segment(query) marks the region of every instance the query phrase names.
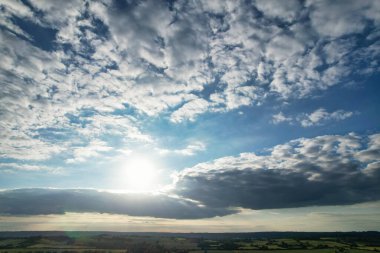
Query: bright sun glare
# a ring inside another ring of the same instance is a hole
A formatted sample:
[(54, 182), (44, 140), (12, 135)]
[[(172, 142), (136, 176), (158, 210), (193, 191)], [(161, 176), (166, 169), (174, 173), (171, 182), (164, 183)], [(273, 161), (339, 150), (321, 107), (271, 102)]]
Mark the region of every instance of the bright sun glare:
[(154, 165), (156, 164), (148, 158), (143, 156), (133, 156), (126, 160), (126, 162), (123, 167), (123, 178), (124, 176), (123, 182), (125, 182), (125, 186), (126, 190), (136, 192), (145, 192), (154, 191), (157, 187), (158, 168)]

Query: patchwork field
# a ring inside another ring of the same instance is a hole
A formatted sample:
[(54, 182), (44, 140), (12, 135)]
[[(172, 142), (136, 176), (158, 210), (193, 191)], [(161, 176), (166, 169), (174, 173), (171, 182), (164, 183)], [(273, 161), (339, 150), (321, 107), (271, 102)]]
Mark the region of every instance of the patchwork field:
[(182, 253), (266, 253), (299, 253), (303, 252), (314, 253), (361, 253), (380, 252), (380, 235), (376, 232), (358, 233), (352, 234), (336, 233), (331, 237), (322, 237), (321, 234), (281, 233), (266, 234), (267, 238), (260, 234), (171, 234), (142, 234), (114, 233), (110, 234), (104, 233), (95, 234), (77, 233), (70, 233), (59, 235), (53, 234), (22, 236), (5, 236), (0, 234), (0, 253), (163, 253), (167, 252)]

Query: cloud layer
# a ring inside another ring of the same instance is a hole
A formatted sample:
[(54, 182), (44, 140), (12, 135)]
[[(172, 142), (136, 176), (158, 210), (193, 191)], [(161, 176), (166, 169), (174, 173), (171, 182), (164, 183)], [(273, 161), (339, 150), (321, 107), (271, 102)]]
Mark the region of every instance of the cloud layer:
[(236, 211), (223, 208), (211, 208), (203, 206), (191, 201), (160, 194), (114, 193), (109, 192), (85, 189), (37, 189), (24, 189), (0, 191), (0, 214), (23, 215), (63, 214), (66, 212), (75, 212), (79, 213), (86, 212), (100, 213), (123, 214), (134, 216), (147, 216), (159, 218), (188, 219), (195, 219), (226, 215), (236, 213)]
[[(114, 187), (114, 177), (121, 177), (121, 187), (129, 188), (123, 178), (130, 176), (124, 171), (138, 169), (140, 165), (128, 165), (128, 160), (143, 153), (142, 159), (160, 157), (164, 168), (154, 168), (163, 175), (176, 170), (172, 184), (159, 194), (121, 193), (84, 189), (54, 189), (42, 188), (7, 190), (0, 191), (0, 215), (35, 215), (91, 212), (179, 219), (194, 219), (230, 215), (246, 208), (251, 210), (351, 204), (380, 200), (380, 134), (320, 135), (316, 126), (347, 119), (361, 113), (341, 107), (331, 100), (322, 105), (316, 97), (323, 97), (324, 91), (333, 87), (357, 87), (359, 82), (379, 74), (380, 44), (380, 1), (368, 0), (286, 0), (219, 1), (201, 0), (190, 1), (132, 0), (57, 1), (49, 0), (2, 0), (0, 4), (0, 160), (0, 182), (10, 187), (23, 185), (58, 185), (83, 186), (104, 185)], [(242, 153), (237, 156), (224, 156), (248, 150), (260, 150), (260, 145), (296, 138), (280, 131), (272, 138), (269, 119), (261, 114), (279, 112), (273, 116), (272, 123), (298, 124), (300, 135), (317, 137), (292, 140), (261, 153)], [(378, 116), (372, 112), (363, 126), (358, 132), (378, 131)], [(296, 111), (294, 115), (280, 112), (288, 105)], [(296, 103), (305, 104), (314, 109), (306, 112)], [(347, 133), (354, 130), (347, 127), (334, 132)]]
[(306, 139), (298, 139), (273, 147), (267, 155), (259, 155), (252, 153), (243, 153), (235, 157), (225, 157), (206, 163), (202, 163), (175, 174), (172, 187), (165, 192), (158, 194), (120, 193), (83, 189), (21, 189), (0, 191), (0, 214), (21, 215), (52, 214), (62, 214), (66, 212), (87, 212), (121, 214), (133, 216), (146, 216), (177, 219), (194, 219), (228, 215), (239, 212), (242, 208), (258, 210), (333, 205), (345, 205), (380, 200), (380, 134), (361, 136), (354, 134), (346, 135), (329, 135)]
[[(76, 153), (79, 147), (92, 146), (91, 140), (101, 141), (104, 135), (123, 136), (122, 143), (153, 141), (152, 137), (143, 130), (138, 116), (151, 117), (163, 116), (166, 120), (175, 124), (196, 120), (201, 115), (207, 113), (224, 113), (241, 107), (261, 105), (271, 98), (287, 101), (312, 96), (315, 92), (350, 81), (354, 77), (367, 76), (378, 72), (380, 51), (378, 26), (380, 5), (378, 1), (365, 0), (361, 1), (279, 1), (113, 1), (109, 0), (87, 1), (37, 1), (4, 1), (0, 2), (2, 13), (0, 35), (0, 50), (2, 57), (0, 68), (0, 78), (3, 85), (0, 94), (0, 144), (0, 157), (29, 160), (45, 160), (64, 152), (74, 161), (81, 160)], [(123, 110), (135, 110), (127, 116), (114, 115)]]
[(310, 139), (299, 139), (274, 147), (268, 155), (257, 155), (253, 153), (243, 153), (236, 157), (225, 157), (206, 163), (202, 163), (178, 173), (175, 180), (174, 190), (178, 195), (198, 201), (210, 207), (240, 207), (256, 209), (290, 208), (297, 207), (331, 205), (344, 205), (376, 200), (380, 200), (380, 155), (380, 134), (363, 137), (353, 134), (343, 136), (333, 135), (321, 136)]

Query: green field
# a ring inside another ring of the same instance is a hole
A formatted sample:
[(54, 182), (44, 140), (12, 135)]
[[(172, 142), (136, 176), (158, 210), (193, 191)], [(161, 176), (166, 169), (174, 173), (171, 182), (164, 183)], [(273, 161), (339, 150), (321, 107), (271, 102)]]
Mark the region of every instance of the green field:
[(284, 234), (283, 238), (261, 238), (245, 236), (243, 237), (232, 234), (227, 236), (219, 235), (211, 236), (206, 234), (194, 235), (160, 235), (128, 235), (122, 234), (118, 235), (110, 234), (88, 235), (72, 235), (48, 236), (30, 236), (13, 238), (0, 237), (0, 253), (172, 253), (275, 253), (300, 253), (304, 252), (313, 253), (371, 253), (380, 252), (380, 238), (379, 234), (372, 235), (362, 234), (358, 234), (357, 237), (351, 235), (349, 236), (323, 237), (316, 235), (305, 236), (301, 234), (298, 237), (290, 234)]
[[(311, 253), (333, 253), (338, 252), (333, 249), (305, 249), (307, 250), (301, 249), (303, 250), (210, 250), (206, 252), (209, 253), (300, 253), (304, 252)], [(355, 249), (347, 251), (345, 252), (356, 253), (367, 253), (371, 252), (373, 253), (373, 251), (359, 250), (353, 250)], [(204, 253), (204, 251), (202, 250), (199, 250), (195, 251), (191, 251), (188, 253)]]

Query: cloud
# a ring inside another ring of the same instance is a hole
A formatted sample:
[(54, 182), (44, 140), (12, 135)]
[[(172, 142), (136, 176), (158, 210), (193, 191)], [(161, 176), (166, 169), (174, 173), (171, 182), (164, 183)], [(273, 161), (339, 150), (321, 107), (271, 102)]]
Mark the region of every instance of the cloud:
[(291, 141), (287, 143), (273, 147), (268, 155), (257, 155), (253, 153), (243, 153), (236, 157), (225, 157), (209, 162), (200, 164), (177, 173), (173, 190), (178, 195), (198, 201), (209, 207), (240, 207), (254, 209), (292, 208), (296, 207), (334, 205), (342, 205), (379, 200), (380, 192), (379, 182), (380, 178), (379, 134), (364, 137), (352, 134), (342, 136), (336, 135), (321, 136), (309, 139), (304, 138)]
[[(92, 135), (125, 135), (125, 142), (152, 141), (152, 137), (143, 131), (138, 119), (145, 117), (161, 117), (174, 123), (194, 121), (201, 115), (207, 113), (223, 113), (246, 106), (257, 106), (272, 98), (280, 102), (310, 97), (316, 92), (343, 83), (357, 76), (367, 76), (379, 71), (380, 48), (375, 28), (379, 21), (378, 14), (379, 5), (377, 1), (336, 1), (297, 1), (275, 2), (271, 1), (195, 2), (177, 1), (170, 3), (163, 1), (104, 1), (87, 2), (79, 1), (29, 1), (27, 5), (22, 1), (2, 1), (1, 6), (4, 13), (0, 20), (0, 51), (2, 58), (0, 65), (0, 79), (4, 84), (0, 92), (1, 137), (0, 148), (2, 158), (45, 160), (71, 149), (72, 140), (54, 139), (52, 132), (48, 140), (45, 133), (64, 129), (77, 139), (85, 139)], [(38, 27), (52, 38), (48, 41), (42, 40), (42, 36), (32, 29), (26, 29), (29, 25)], [(68, 115), (73, 115), (91, 123), (76, 124), (69, 120)], [(82, 114), (89, 110), (94, 112), (92, 119), (83, 119)]]
[(10, 163), (0, 163), (0, 171), (12, 173), (16, 171), (36, 172), (41, 172), (55, 174), (61, 174), (63, 173), (63, 169), (59, 167), (52, 167), (41, 165), (30, 164)]
[(380, 5), (377, 1), (364, 0), (359, 3), (353, 0), (348, 1), (336, 1), (332, 2), (328, 1), (307, 1), (306, 5), (310, 8), (311, 11), (310, 16), (312, 25), (317, 31), (317, 32), (323, 36), (337, 37), (349, 34), (362, 32), (367, 25), (367, 22), (374, 22), (374, 24), (378, 24), (380, 20), (379, 16), (374, 13), (380, 10)]
[(86, 146), (85, 146), (73, 148), (73, 158), (68, 159), (67, 158), (66, 163), (79, 163), (84, 162), (91, 158), (97, 157), (101, 155), (101, 153), (106, 152), (113, 150), (113, 148), (107, 145), (107, 143), (103, 141), (99, 140), (93, 140)]
[(369, 163), (368, 168), (375, 171), (376, 167), (380, 165), (377, 161), (379, 160), (380, 150), (380, 134), (376, 134), (371, 136), (370, 135), (368, 146), (368, 148), (364, 150), (359, 151), (356, 155), (357, 158), (362, 162), (375, 162), (373, 163)]
[(172, 113), (171, 117), (171, 121), (176, 123), (181, 122), (186, 119), (192, 121), (194, 121), (196, 116), (208, 110), (209, 104), (205, 99), (198, 98), (190, 101), (185, 104), (180, 108), (173, 113)]
[(158, 153), (162, 155), (175, 154), (187, 156), (192, 156), (199, 152), (203, 151), (206, 149), (206, 145), (203, 142), (199, 141), (195, 141), (197, 142), (193, 142), (182, 149), (163, 149), (159, 148), (157, 149)]
[(350, 111), (338, 110), (332, 112), (328, 112), (325, 108), (320, 108), (308, 114), (307, 113), (299, 114), (293, 117), (291, 116), (286, 116), (281, 112), (272, 116), (272, 123), (277, 124), (284, 122), (287, 122), (291, 124), (295, 123), (299, 124), (303, 127), (308, 127), (322, 125), (334, 121), (341, 121), (348, 118), (352, 117), (355, 113)]
[(272, 123), (276, 124), (284, 122), (288, 122), (292, 120), (292, 118), (290, 117), (285, 116), (282, 112), (279, 112), (279, 113), (272, 116)]
[(2, 12), (5, 18), (4, 19), (0, 19), (0, 25), (12, 33), (17, 34), (15, 35), (21, 36), (31, 41), (33, 39), (30, 35), (25, 32), (18, 26), (14, 24), (11, 20), (11, 16), (16, 16), (24, 18), (29, 19), (33, 18), (33, 12), (26, 6), (20, 1), (16, 0), (17, 1), (2, 1), (0, 5), (2, 8)]
[(113, 193), (109, 192), (86, 189), (52, 189), (36, 188), (34, 189), (21, 189), (0, 191), (0, 213), (11, 215), (34, 215), (57, 214), (63, 214), (67, 212), (76, 212), (80, 213), (85, 212), (119, 214), (126, 214), (132, 216), (147, 216), (159, 218), (186, 219), (197, 219), (218, 216), (223, 216), (229, 214), (236, 213), (235, 210), (223, 208), (212, 208), (201, 206), (195, 202), (162, 194)]
[(297, 0), (283, 1), (270, 0), (268, 1), (256, 1), (256, 6), (259, 10), (263, 12), (264, 15), (269, 17), (282, 19), (283, 20), (289, 22), (293, 21), (295, 19), (302, 7), (301, 2)]
[(40, 21), (56, 26), (64, 26), (69, 24), (67, 23), (74, 21), (77, 17), (81, 15), (84, 10), (85, 5), (74, 0), (69, 0), (64, 2), (56, 0), (51, 1), (47, 0), (31, 0), (31, 5), (36, 8), (40, 11), (45, 14), (42, 18), (44, 19)]
[(128, 115), (126, 116), (102, 114), (94, 114), (96, 115), (88, 116), (84, 117), (80, 116), (76, 119), (79, 121), (85, 122), (85, 126), (84, 126), (76, 130), (82, 135), (90, 139), (95, 138), (104, 134), (108, 134), (117, 136), (121, 136), (125, 139), (136, 141), (145, 142), (149, 143), (153, 141), (151, 136), (147, 134), (142, 133), (140, 129), (137, 120), (132, 116)]
[(301, 124), (303, 127), (307, 127), (320, 124), (325, 121), (332, 120), (338, 121), (343, 120), (352, 116), (353, 116), (354, 113), (341, 110), (338, 110), (330, 113), (325, 110), (324, 108), (320, 108), (310, 114), (306, 115), (304, 115), (303, 119), (299, 120)]
[[(147, 216), (180, 219), (193, 219), (227, 215), (238, 212), (243, 208), (258, 210), (334, 205), (346, 205), (380, 200), (380, 188), (378, 183), (380, 179), (380, 134), (361, 136), (351, 133), (346, 135), (326, 135), (308, 139), (304, 138), (298, 139), (273, 147), (268, 154), (243, 153), (238, 156), (228, 156), (195, 166), (176, 173), (171, 187), (159, 194), (147, 193), (115, 193), (104, 191), (80, 189), (29, 189), (7, 190), (0, 192), (0, 213), (14, 215), (59, 214), (66, 212), (89, 212), (123, 214), (134, 216)], [(20, 169), (32, 170), (41, 169), (30, 165), (16, 165)]]

